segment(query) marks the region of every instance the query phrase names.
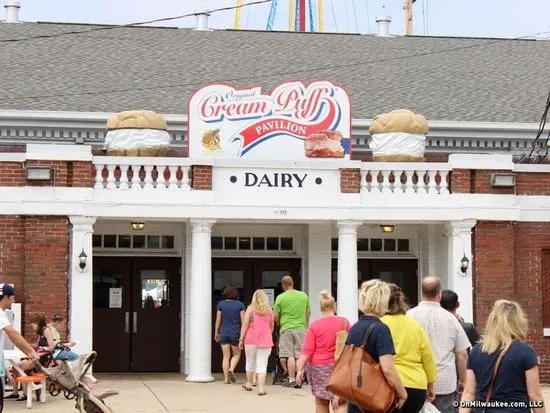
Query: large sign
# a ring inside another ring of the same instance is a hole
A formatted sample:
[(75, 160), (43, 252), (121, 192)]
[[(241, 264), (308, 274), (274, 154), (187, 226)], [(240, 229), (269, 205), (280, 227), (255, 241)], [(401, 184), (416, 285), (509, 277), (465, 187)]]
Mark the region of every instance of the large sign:
[(351, 127), (350, 98), (345, 90), (329, 81), (316, 81), (306, 86), (301, 82), (290, 82), (279, 85), (269, 94), (264, 94), (261, 88), (237, 89), (228, 85), (218, 84), (207, 85), (196, 92), (191, 98), (188, 105), (189, 156), (195, 158), (206, 158), (268, 160), (350, 159), (351, 147), (350, 141)]

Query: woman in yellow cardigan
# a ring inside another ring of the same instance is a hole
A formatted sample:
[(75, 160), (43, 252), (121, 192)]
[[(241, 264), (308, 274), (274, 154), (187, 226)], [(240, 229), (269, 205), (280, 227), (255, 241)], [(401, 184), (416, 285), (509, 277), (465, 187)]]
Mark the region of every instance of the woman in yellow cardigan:
[(427, 335), (419, 323), (411, 317), (406, 315), (407, 307), (404, 294), (396, 284), (390, 284), (391, 294), (387, 314), (380, 319), (389, 327), (396, 352), (394, 359), (394, 363), (408, 395), (407, 401), (401, 409), (401, 413), (418, 413), (422, 408), (426, 400), (431, 401), (435, 398), (434, 385), (436, 381), (436, 370), (435, 357)]

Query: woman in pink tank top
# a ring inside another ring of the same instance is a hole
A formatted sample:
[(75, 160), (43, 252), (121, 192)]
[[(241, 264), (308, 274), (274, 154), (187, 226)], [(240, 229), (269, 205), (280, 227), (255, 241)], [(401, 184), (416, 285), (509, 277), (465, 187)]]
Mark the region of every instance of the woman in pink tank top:
[(301, 385), (304, 369), (306, 373), (315, 399), (315, 413), (329, 413), (331, 403), (333, 412), (342, 413), (348, 411), (344, 401), (335, 396), (326, 389), (329, 377), (334, 367), (337, 335), (341, 331), (349, 331), (351, 326), (348, 320), (343, 317), (336, 316), (336, 306), (334, 298), (326, 291), (322, 291), (320, 299), (320, 310), (324, 315), (310, 324), (306, 334), (300, 357), (297, 362), (297, 368), (298, 372), (296, 377), (297, 383)]
[(246, 391), (251, 391), (254, 378), (256, 374), (259, 391), (258, 395), (262, 396), (266, 394), (265, 389), (265, 383), (269, 356), (272, 350), (273, 344), (272, 334), (274, 326), (274, 320), (268, 297), (263, 290), (257, 289), (253, 295), (251, 304), (245, 312), (243, 324), (241, 330), (239, 345), (241, 349), (244, 348), (246, 360), (246, 374), (247, 380), (243, 387)]

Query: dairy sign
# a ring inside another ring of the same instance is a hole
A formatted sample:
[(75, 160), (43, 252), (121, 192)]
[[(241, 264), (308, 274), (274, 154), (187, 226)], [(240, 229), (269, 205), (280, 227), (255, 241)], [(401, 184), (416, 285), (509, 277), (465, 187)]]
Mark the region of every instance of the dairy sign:
[(261, 87), (238, 89), (228, 85), (218, 84), (207, 85), (196, 92), (191, 98), (188, 105), (188, 118), (189, 156), (193, 158), (205, 158), (267, 160), (350, 159), (351, 147), (350, 143), (351, 127), (350, 98), (345, 90), (329, 81), (316, 81), (307, 85), (301, 82), (295, 81), (279, 85), (269, 94), (264, 93)]

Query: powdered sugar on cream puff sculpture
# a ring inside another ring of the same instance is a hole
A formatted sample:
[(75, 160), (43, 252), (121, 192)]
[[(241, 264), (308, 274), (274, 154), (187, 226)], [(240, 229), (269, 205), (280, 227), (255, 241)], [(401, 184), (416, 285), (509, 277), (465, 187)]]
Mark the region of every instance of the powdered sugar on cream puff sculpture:
[(163, 117), (155, 112), (147, 110), (141, 110), (139, 111), (125, 111), (117, 114), (108, 119), (107, 124), (107, 132), (104, 145), (108, 155), (123, 156), (165, 156), (170, 148), (171, 138), (167, 130), (167, 124)]
[(429, 131), (428, 124), (424, 116), (420, 115), (408, 110), (402, 109), (398, 109), (375, 117), (369, 129), (372, 139), (370, 145), (373, 155), (373, 161), (406, 162), (420, 162), (424, 161), (424, 156), (426, 140), (426, 136)]

